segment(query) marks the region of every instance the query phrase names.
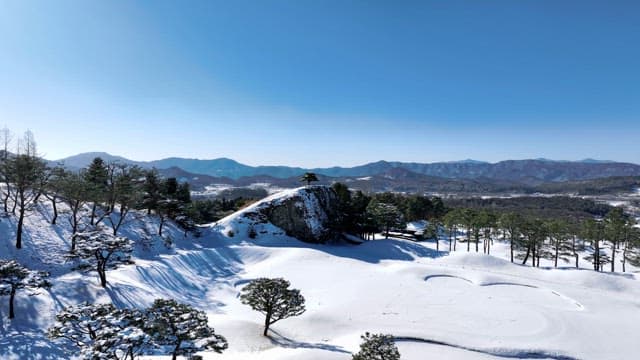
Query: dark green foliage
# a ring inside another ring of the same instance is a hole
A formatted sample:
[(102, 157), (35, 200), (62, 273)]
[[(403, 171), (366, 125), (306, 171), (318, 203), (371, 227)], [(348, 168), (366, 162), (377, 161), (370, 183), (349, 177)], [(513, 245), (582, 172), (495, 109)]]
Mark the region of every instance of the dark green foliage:
[(544, 218), (562, 218), (579, 220), (597, 217), (604, 217), (612, 208), (611, 206), (585, 199), (575, 197), (559, 196), (551, 197), (525, 197), (503, 198), (491, 198), (487, 199), (479, 198), (446, 199), (445, 203), (448, 208), (484, 208), (501, 213), (508, 212), (516, 212), (522, 215)]
[(70, 354), (79, 355), (84, 359), (133, 359), (135, 355), (151, 350), (154, 355), (163, 350), (175, 359), (180, 355), (192, 356), (195, 352), (210, 350), (220, 353), (228, 346), (226, 340), (209, 326), (206, 314), (188, 305), (178, 303), (173, 300), (156, 299), (152, 307), (144, 310), (126, 309), (117, 309), (111, 304), (81, 304), (67, 307), (56, 315), (57, 323), (48, 330), (48, 337), (55, 340), (62, 340), (80, 350), (80, 354), (70, 347)]
[(256, 201), (256, 198), (247, 198), (240, 197), (236, 198), (223, 198), (199, 200), (194, 200), (185, 207), (185, 212), (195, 223), (202, 224), (214, 222)]
[(309, 172), (307, 172), (301, 176), (300, 181), (302, 182), (306, 182), (308, 186), (311, 182), (315, 182), (319, 181), (315, 173)]
[(220, 353), (228, 347), (226, 339), (222, 336), (215, 333), (214, 329), (208, 326), (208, 319), (206, 313), (185, 304), (181, 304), (173, 300), (157, 299), (152, 306), (146, 311), (145, 332), (151, 335), (153, 341), (157, 344), (171, 347), (173, 360), (179, 355), (191, 355), (199, 351), (210, 350)]
[(392, 335), (378, 334), (371, 334), (368, 332), (361, 336), (363, 341), (360, 346), (360, 349), (358, 353), (352, 355), (352, 360), (400, 360), (400, 354)]
[(388, 238), (390, 230), (403, 226), (404, 224), (403, 216), (397, 206), (389, 203), (381, 202), (374, 198), (367, 207), (367, 213), (371, 214), (372, 217), (379, 228), (384, 230), (387, 238)]
[(9, 318), (11, 319), (15, 317), (14, 303), (15, 296), (18, 290), (25, 289), (29, 289), (48, 288), (50, 285), (46, 279), (49, 274), (45, 272), (31, 270), (21, 265), (16, 260), (0, 260), (0, 296), (9, 296)]
[(142, 205), (146, 208), (148, 213), (158, 208), (158, 203), (163, 199), (164, 195), (163, 183), (157, 170), (154, 167), (153, 169), (145, 171), (145, 180), (143, 186), (144, 193), (143, 198)]
[(88, 199), (93, 203), (91, 216), (90, 219), (90, 224), (94, 224), (98, 205), (107, 200), (107, 194), (109, 175), (109, 171), (105, 162), (100, 157), (96, 157), (83, 174), (84, 178), (86, 182)]
[(106, 271), (111, 268), (115, 268), (121, 265), (130, 263), (130, 259), (133, 248), (133, 241), (123, 237), (117, 237), (108, 235), (99, 231), (77, 234), (76, 239), (76, 251), (69, 255), (69, 258), (79, 258), (90, 262), (94, 271), (98, 272), (101, 287), (105, 288), (107, 283)]
[(25, 214), (40, 195), (42, 191), (47, 178), (46, 165), (43, 160), (34, 155), (24, 154), (19, 154), (7, 160), (6, 167), (6, 173), (7, 181), (13, 189), (11, 193), (14, 204), (14, 214), (17, 206), (18, 214), (18, 221), (16, 235), (16, 248), (20, 249), (22, 246), (22, 233)]
[(280, 320), (290, 317), (300, 315), (305, 312), (305, 300), (298, 289), (289, 289), (290, 284), (287, 280), (280, 278), (268, 279), (270, 278), (260, 278), (252, 281), (242, 289), (242, 293), (240, 299), (242, 303), (248, 305), (253, 309), (265, 315), (264, 328), (263, 335), (266, 336), (270, 325)]

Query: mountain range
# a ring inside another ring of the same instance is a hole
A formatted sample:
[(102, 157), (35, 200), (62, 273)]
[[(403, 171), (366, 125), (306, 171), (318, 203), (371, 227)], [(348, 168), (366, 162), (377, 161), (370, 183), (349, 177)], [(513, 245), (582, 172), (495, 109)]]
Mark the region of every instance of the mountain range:
[(138, 165), (145, 168), (169, 169), (175, 167), (190, 173), (219, 177), (224, 177), (236, 180), (245, 177), (266, 176), (282, 179), (298, 176), (307, 171), (331, 177), (362, 177), (378, 175), (397, 169), (403, 169), (416, 174), (449, 179), (486, 179), (529, 184), (535, 184), (545, 182), (558, 182), (594, 179), (615, 176), (640, 176), (640, 165), (628, 163), (588, 159), (580, 161), (557, 161), (545, 159), (507, 160), (494, 163), (472, 160), (452, 162), (421, 163), (409, 162), (380, 161), (352, 167), (306, 168), (282, 166), (249, 166), (227, 158), (204, 160), (173, 157), (154, 161), (136, 161), (105, 153), (95, 152), (80, 154), (56, 161), (70, 168), (82, 168), (87, 166), (93, 158), (100, 157), (109, 162), (116, 161)]

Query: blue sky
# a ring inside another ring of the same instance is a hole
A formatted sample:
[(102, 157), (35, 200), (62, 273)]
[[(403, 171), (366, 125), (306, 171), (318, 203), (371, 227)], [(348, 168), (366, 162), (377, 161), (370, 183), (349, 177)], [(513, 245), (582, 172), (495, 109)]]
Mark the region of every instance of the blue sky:
[(17, 134), (31, 128), (42, 152), (50, 160), (88, 151), (104, 151), (143, 161), (172, 156), (203, 158), (229, 157), (248, 164), (277, 164), (306, 166), (353, 165), (381, 159), (426, 162), (472, 158), (490, 161), (540, 157), (571, 160), (587, 158), (640, 162), (640, 1), (475, 0), (419, 1), (55, 1), (0, 0), (0, 122)]

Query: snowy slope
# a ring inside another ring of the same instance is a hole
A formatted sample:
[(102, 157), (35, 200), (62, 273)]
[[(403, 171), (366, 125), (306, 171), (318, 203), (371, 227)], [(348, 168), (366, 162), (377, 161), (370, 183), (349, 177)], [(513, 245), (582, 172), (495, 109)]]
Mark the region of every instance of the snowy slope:
[[(82, 301), (113, 302), (119, 306), (144, 307), (158, 297), (173, 298), (205, 310), (209, 315), (211, 325), (229, 340), (229, 349), (222, 354), (202, 354), (211, 359), (350, 359), (350, 353), (356, 351), (364, 331), (389, 333), (401, 338), (398, 343), (403, 359), (492, 359), (509, 358), (532, 359), (636, 359), (637, 335), (640, 329), (640, 286), (634, 274), (613, 274), (571, 269), (537, 269), (508, 263), (506, 246), (497, 244), (493, 249), (494, 255), (436, 252), (434, 243), (416, 243), (400, 239), (378, 240), (358, 245), (311, 245), (286, 236), (283, 231), (270, 224), (261, 224), (256, 239), (247, 237), (247, 213), (297, 194), (297, 190), (290, 190), (272, 196), (214, 224), (204, 227), (200, 238), (186, 237), (173, 224), (167, 227), (166, 236), (172, 239), (175, 247), (168, 249), (157, 235), (157, 219), (138, 213), (139, 219), (126, 225), (123, 234), (137, 241), (135, 264), (108, 272), (109, 285), (106, 290), (99, 288), (95, 275), (72, 271), (70, 264), (58, 258), (68, 250), (68, 226), (62, 217), (57, 226), (48, 225), (52, 210), (43, 203), (27, 217), (25, 247), (17, 252), (12, 246), (15, 223), (11, 217), (0, 220), (0, 258), (14, 258), (38, 268), (52, 271), (54, 287), (38, 296), (19, 295), (17, 317), (12, 323), (7, 318), (6, 297), (0, 300), (0, 359), (52, 359), (69, 357), (44, 337), (43, 332), (52, 323), (54, 314), (64, 306)], [(302, 316), (283, 320), (273, 325), (270, 339), (261, 335), (263, 317), (238, 301), (239, 290), (251, 279), (263, 277), (285, 277), (306, 297), (307, 310)], [(443, 240), (439, 249), (449, 249)]]

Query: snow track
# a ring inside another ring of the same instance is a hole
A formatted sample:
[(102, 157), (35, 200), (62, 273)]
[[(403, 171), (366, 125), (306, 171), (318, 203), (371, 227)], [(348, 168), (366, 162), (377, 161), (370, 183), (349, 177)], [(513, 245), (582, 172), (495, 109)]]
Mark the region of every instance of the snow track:
[(529, 350), (507, 349), (487, 349), (473, 348), (469, 347), (436, 340), (412, 337), (407, 337), (397, 336), (393, 338), (397, 342), (411, 342), (429, 344), (449, 347), (474, 353), (478, 353), (488, 355), (499, 358), (524, 359), (530, 360), (537, 359), (562, 360), (581, 360), (578, 358), (559, 354), (556, 352), (544, 350)]

